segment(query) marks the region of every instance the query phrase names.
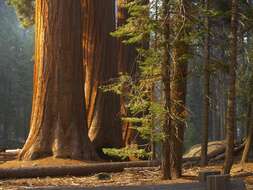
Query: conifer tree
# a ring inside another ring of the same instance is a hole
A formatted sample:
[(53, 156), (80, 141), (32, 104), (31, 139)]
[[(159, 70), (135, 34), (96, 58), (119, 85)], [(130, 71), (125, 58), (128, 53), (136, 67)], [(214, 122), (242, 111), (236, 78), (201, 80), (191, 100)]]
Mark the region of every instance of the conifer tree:
[(32, 110), (29, 136), (19, 156), (20, 160), (31, 160), (49, 156), (64, 158), (83, 159), (93, 159), (96, 157), (88, 135), (87, 120), (86, 122), (85, 111), (83, 81), (82, 49), (81, 30), (81, 4), (79, 0), (75, 1), (63, 0), (36, 0), (36, 7), (35, 30), (36, 30), (35, 47), (34, 84)]
[(225, 159), (223, 171), (224, 174), (229, 174), (233, 164), (234, 139), (236, 126), (236, 89), (235, 84), (236, 86), (236, 76), (237, 54), (237, 47), (238, 41), (237, 43), (238, 22), (238, 0), (232, 0), (231, 15), (231, 30), (230, 53), (229, 74), (229, 84), (228, 99), (228, 103), (227, 112), (228, 112), (226, 125), (226, 146)]

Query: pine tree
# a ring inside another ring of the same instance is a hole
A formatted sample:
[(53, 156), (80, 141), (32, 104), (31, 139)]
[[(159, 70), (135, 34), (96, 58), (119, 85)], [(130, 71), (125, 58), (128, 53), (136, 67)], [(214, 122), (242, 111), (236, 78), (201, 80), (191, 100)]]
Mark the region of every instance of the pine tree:
[[(189, 20), (188, 20), (190, 12), (191, 1), (183, 0), (180, 4), (179, 12), (176, 16), (175, 20), (177, 23), (175, 29), (178, 33), (175, 38), (175, 41), (173, 45), (173, 63), (171, 69), (171, 108), (172, 120), (171, 124), (173, 148), (172, 153), (172, 177), (175, 178), (181, 177), (182, 173), (182, 167), (183, 147), (185, 126), (186, 112), (186, 108), (187, 72), (188, 63), (189, 55), (189, 45), (186, 39), (188, 35), (189, 25)], [(186, 20), (187, 24), (182, 24)]]
[[(210, 94), (210, 75), (209, 71), (210, 59), (210, 19), (208, 15), (206, 15), (205, 18), (205, 30), (204, 49), (204, 96), (204, 101), (203, 120), (202, 140), (201, 157), (201, 165), (204, 166), (207, 164), (207, 158), (208, 140), (209, 120), (209, 114)], [(210, 3), (209, 0), (205, 0), (205, 7), (206, 11), (209, 11), (210, 7)]]
[(229, 83), (228, 100), (228, 104), (227, 111), (228, 109), (226, 132), (226, 144), (225, 161), (223, 171), (224, 174), (229, 174), (233, 164), (234, 139), (236, 126), (236, 94), (236, 90), (235, 86), (236, 82), (236, 76), (237, 54), (237, 44), (238, 18), (238, 0), (232, 0), (231, 17), (231, 31), (230, 54), (229, 75)]
[(163, 51), (164, 51), (163, 57), (164, 57), (162, 65), (162, 80), (164, 88), (165, 100), (165, 109), (167, 113), (165, 114), (163, 130), (165, 137), (162, 148), (163, 150), (162, 161), (162, 165), (163, 179), (169, 179), (172, 177), (171, 174), (171, 150), (175, 150), (171, 146), (172, 137), (171, 128), (170, 107), (171, 104), (170, 99), (171, 90), (170, 87), (170, 65), (171, 67), (170, 58), (170, 7), (169, 0), (164, 0), (163, 3), (163, 9), (164, 29), (163, 28), (164, 43)]

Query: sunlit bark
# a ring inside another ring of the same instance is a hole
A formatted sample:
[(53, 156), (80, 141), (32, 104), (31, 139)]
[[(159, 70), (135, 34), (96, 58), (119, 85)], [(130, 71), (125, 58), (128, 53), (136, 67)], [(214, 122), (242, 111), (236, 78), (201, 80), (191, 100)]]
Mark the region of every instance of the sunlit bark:
[(95, 155), (88, 137), (88, 132), (85, 115), (83, 80), (83, 75), (81, 33), (81, 5), (79, 0), (72, 1), (66, 0), (36, 0), (36, 19), (35, 54), (34, 77), (34, 86), (32, 111), (29, 136), (19, 156), (23, 160), (31, 160), (43, 157), (52, 156), (63, 158), (84, 159), (94, 159)]
[(110, 33), (115, 30), (115, 0), (109, 0), (103, 1), (99, 0), (82, 0), (83, 4), (83, 12), (84, 19), (83, 25), (84, 29), (83, 34), (83, 40), (84, 54), (83, 63), (85, 67), (84, 73), (85, 77), (85, 84), (86, 104), (88, 119), (89, 136), (97, 150), (101, 150), (102, 147), (118, 147), (122, 146), (122, 129), (120, 123), (120, 100), (118, 96), (112, 93), (104, 93), (100, 88), (100, 86), (108, 84), (112, 78), (116, 78), (118, 73), (116, 51), (116, 39), (111, 36)]

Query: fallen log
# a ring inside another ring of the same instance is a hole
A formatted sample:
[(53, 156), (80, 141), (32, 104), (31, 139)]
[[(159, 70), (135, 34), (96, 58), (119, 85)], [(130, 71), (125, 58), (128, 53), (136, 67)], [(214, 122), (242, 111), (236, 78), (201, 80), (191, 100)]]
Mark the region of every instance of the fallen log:
[[(224, 160), (225, 158), (225, 150), (224, 152), (209, 160), (210, 163), (221, 160)], [(238, 145), (238, 146), (234, 148), (234, 155), (237, 156), (243, 149), (245, 145), (246, 144), (240, 144), (242, 145)]]
[(122, 162), (100, 163), (92, 164), (81, 166), (70, 166), (48, 167), (35, 167), (4, 169), (6, 168), (0, 169), (0, 179), (4, 179), (9, 178), (7, 179), (20, 178), (24, 178), (45, 177), (52, 177), (73, 176), (85, 176), (98, 173), (104, 172), (108, 173), (115, 172), (120, 172), (124, 170), (125, 168), (144, 167), (155, 167), (160, 165), (160, 161), (136, 161), (132, 162)]
[[(219, 152), (222, 152), (225, 148), (225, 142), (223, 141), (212, 141), (208, 143), (208, 150), (207, 155), (213, 156), (211, 155), (219, 154)], [(201, 144), (197, 144), (197, 145), (192, 146), (184, 155), (185, 158), (194, 157), (200, 157), (201, 155)]]
[(5, 153), (13, 154), (14, 155), (18, 155), (21, 150), (22, 149), (5, 149)]
[[(225, 147), (219, 147), (218, 149), (214, 150), (213, 151), (209, 153), (207, 158), (209, 163), (212, 163), (217, 161), (222, 160), (225, 158)], [(183, 159), (184, 167), (193, 167), (191, 166), (195, 165), (199, 164), (201, 158), (199, 157), (201, 156), (196, 156), (194, 157), (184, 157)], [(245, 145), (245, 143), (244, 142), (239, 144), (239, 143), (235, 145), (234, 150), (234, 154), (237, 155), (242, 151)]]
[(8, 161), (15, 160), (17, 158), (17, 154), (12, 153), (0, 152), (0, 161)]

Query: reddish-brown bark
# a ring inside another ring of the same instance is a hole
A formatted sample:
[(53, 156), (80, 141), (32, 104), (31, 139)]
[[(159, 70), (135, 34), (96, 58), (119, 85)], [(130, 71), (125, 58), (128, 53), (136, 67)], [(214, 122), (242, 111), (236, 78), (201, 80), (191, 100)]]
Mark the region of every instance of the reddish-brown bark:
[(66, 0), (36, 0), (36, 26), (35, 47), (34, 84), (32, 111), (29, 136), (19, 156), (23, 160), (30, 160), (48, 156), (52, 156), (64, 158), (83, 159), (93, 159), (95, 155), (88, 137), (88, 132), (85, 115), (83, 80), (82, 49), (81, 39), (82, 35), (81, 20), (81, 5), (79, 0), (72, 1)]
[(85, 67), (85, 82), (86, 104), (88, 119), (89, 136), (94, 145), (97, 149), (101, 149), (103, 147), (118, 147), (122, 146), (122, 129), (120, 123), (120, 100), (118, 96), (112, 93), (104, 93), (99, 87), (106, 84), (113, 78), (116, 78), (118, 73), (116, 53), (116, 39), (111, 36), (110, 33), (115, 30), (115, 0), (109, 0), (104, 1), (98, 0), (82, 0), (84, 13), (83, 12), (84, 18), (83, 44), (85, 55), (83, 59), (83, 63)]

